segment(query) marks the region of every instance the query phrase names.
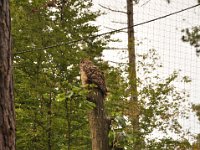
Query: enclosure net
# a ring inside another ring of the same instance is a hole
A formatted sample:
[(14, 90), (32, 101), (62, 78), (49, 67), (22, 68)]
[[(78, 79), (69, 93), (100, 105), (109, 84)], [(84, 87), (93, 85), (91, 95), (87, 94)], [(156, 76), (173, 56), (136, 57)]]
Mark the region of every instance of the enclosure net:
[[(200, 19), (200, 6), (197, 6), (197, 0), (173, 0), (169, 3), (164, 0), (141, 0), (136, 4), (134, 6), (134, 25), (136, 44), (136, 51), (138, 55), (146, 52), (150, 49), (155, 49), (160, 57), (160, 62), (163, 66), (163, 68), (155, 71), (164, 77), (170, 75), (174, 71), (179, 71), (181, 76), (188, 76), (191, 82), (186, 84), (178, 81), (175, 85), (181, 90), (184, 90), (189, 93), (189, 101), (183, 102), (185, 106), (189, 106), (200, 103), (200, 59), (194, 46), (191, 46), (189, 42), (183, 42), (182, 37), (186, 35), (185, 31), (199, 25)], [(110, 1), (104, 0), (94, 0), (94, 9), (99, 9), (106, 13), (94, 23), (100, 26), (100, 33), (108, 32), (126, 27), (127, 27), (126, 0), (120, 0)], [(114, 66), (128, 62), (127, 55), (127, 29), (122, 29), (111, 37), (121, 40), (118, 42), (110, 43), (108, 47), (104, 51), (104, 59), (110, 62), (110, 64)], [(190, 109), (188, 119), (179, 118), (179, 120), (185, 129), (192, 133), (194, 135), (200, 133), (200, 123), (194, 111)], [(187, 139), (192, 139), (192, 137), (188, 135)]]

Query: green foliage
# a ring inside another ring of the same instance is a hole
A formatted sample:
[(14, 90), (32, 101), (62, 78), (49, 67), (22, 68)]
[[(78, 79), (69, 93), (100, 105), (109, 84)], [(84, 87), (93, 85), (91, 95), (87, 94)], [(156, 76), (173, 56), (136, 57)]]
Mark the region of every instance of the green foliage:
[(200, 135), (199, 133), (196, 137), (196, 141), (193, 143), (192, 148), (195, 150), (199, 150), (200, 148)]
[[(199, 133), (196, 137), (196, 140), (193, 144), (193, 149), (196, 150), (200, 149), (200, 135)], [(199, 104), (197, 105), (193, 105), (193, 107), (192, 107), (194, 111), (195, 111), (199, 121), (200, 121), (200, 105)]]
[(187, 42), (191, 44), (190, 45), (195, 47), (196, 49), (197, 56), (199, 56), (200, 48), (200, 27), (198, 26), (196, 26), (190, 29), (186, 28), (188, 29), (183, 29), (182, 31), (185, 35), (182, 36), (182, 40), (183, 42)]
[[(132, 133), (132, 125), (129, 118), (135, 108), (134, 104), (130, 105), (129, 96), (130, 91), (126, 77), (126, 68), (119, 68), (109, 67), (106, 62), (101, 62), (101, 58), (103, 48), (109, 40), (110, 36), (100, 37), (95, 36), (99, 29), (89, 23), (97, 18), (101, 14), (98, 12), (91, 12), (90, 9), (93, 3), (89, 0), (71, 0), (67, 1), (62, 9), (59, 3), (53, 8), (46, 7), (46, 0), (22, 1), (17, 1), (11, 0), (12, 25), (13, 47), (14, 59), (13, 63), (14, 67), (15, 95), (16, 118), (17, 124), (17, 149), (28, 150), (46, 149), (75, 150), (91, 149), (91, 141), (89, 131), (87, 113), (96, 105), (86, 100), (87, 91), (80, 86), (79, 71), (78, 65), (81, 58), (89, 57), (94, 61), (101, 69), (105, 71), (106, 80), (108, 87), (108, 96), (105, 102), (108, 115), (113, 119), (110, 135), (110, 143), (117, 142), (116, 146), (125, 147), (132, 150), (132, 144), (135, 140)], [(181, 127), (176, 117), (183, 117), (188, 111), (181, 105), (186, 102), (188, 96), (186, 92), (178, 90), (175, 84), (178, 79), (185, 83), (190, 82), (189, 77), (180, 77), (178, 72), (174, 72), (169, 76), (163, 77), (155, 72), (163, 66), (156, 62), (160, 59), (152, 49), (149, 53), (139, 56), (138, 65), (138, 95), (140, 110), (140, 121), (141, 139), (144, 143), (143, 147), (151, 149), (155, 147), (162, 149), (168, 146), (172, 149), (181, 145), (188, 146), (182, 135), (181, 141), (176, 141), (167, 137), (164, 139), (151, 139), (147, 137), (156, 129), (166, 133), (172, 132), (179, 134), (182, 132)], [(181, 107), (185, 110), (180, 110)]]
[[(185, 76), (181, 77), (179, 72), (175, 71), (170, 75), (165, 77), (165, 76), (158, 73), (162, 70), (162, 66), (159, 61), (159, 57), (155, 50), (149, 50), (149, 52), (138, 56), (138, 65), (137, 69), (138, 73), (138, 99), (140, 114), (140, 140), (143, 141), (141, 147), (144, 149), (170, 149), (172, 150), (178, 148), (183, 149), (187, 149), (191, 146), (185, 138), (188, 132), (183, 130), (181, 125), (179, 122), (179, 118), (186, 118), (189, 116), (187, 114), (190, 108), (188, 105), (189, 104), (187, 100), (189, 96), (185, 90), (178, 87), (182, 84), (187, 84), (191, 80)], [(128, 149), (132, 149), (132, 145), (134, 141), (134, 136), (132, 133), (132, 124), (130, 121), (129, 117), (134, 114), (136, 108), (134, 104), (130, 103), (127, 89), (125, 93), (125, 90), (128, 84), (124, 81), (118, 79), (118, 90), (123, 89), (122, 96), (120, 93), (119, 95), (115, 94), (116, 99), (121, 99), (119, 103), (117, 100), (115, 107), (121, 109), (115, 109), (116, 113), (115, 120), (113, 123), (113, 129), (110, 135), (112, 140), (115, 140), (117, 135), (123, 133), (123, 140), (117, 144), (122, 147), (122, 146)], [(179, 140), (172, 138), (172, 134), (177, 136)], [(158, 137), (152, 136), (158, 134)], [(111, 100), (114, 97), (110, 97)]]
[[(90, 149), (91, 145), (91, 140), (89, 134), (87, 115), (88, 111), (92, 109), (94, 105), (86, 100), (87, 91), (80, 87), (79, 70), (79, 60), (88, 56), (92, 59), (100, 57), (104, 46), (108, 40), (102, 37), (86, 38), (97, 34), (98, 28), (89, 23), (94, 20), (101, 14), (98, 12), (91, 12), (90, 9), (93, 3), (89, 0), (73, 0), (67, 1), (63, 7), (64, 11), (61, 11), (60, 4), (53, 8), (46, 7), (46, 0), (22, 1), (17, 1), (11, 0), (12, 26), (13, 45), (14, 59), (13, 63), (14, 67), (15, 98), (17, 129), (17, 149), (52, 149), (66, 149), (75, 150)], [(79, 40), (85, 37), (84, 40)]]
[(178, 141), (171, 138), (162, 138), (164, 139), (156, 140), (151, 140), (148, 146), (147, 147), (148, 150), (172, 150), (176, 149), (185, 150), (187, 150), (191, 148), (190, 142), (189, 144), (188, 140), (184, 140), (184, 138), (182, 141)]
[(193, 105), (193, 109), (196, 113), (197, 116), (200, 122), (200, 105)]
[[(200, 53), (200, 26), (193, 26), (195, 27), (183, 29), (182, 32), (185, 34), (182, 37), (182, 41), (185, 42), (189, 43), (192, 46), (196, 49), (196, 53), (198, 57)], [(193, 110), (196, 111), (196, 114), (200, 121), (200, 106), (198, 105), (193, 105)], [(198, 149), (200, 148), (199, 135), (197, 137), (197, 142), (193, 144), (194, 148), (194, 149)], [(198, 0), (198, 3), (200, 3), (200, 1)]]

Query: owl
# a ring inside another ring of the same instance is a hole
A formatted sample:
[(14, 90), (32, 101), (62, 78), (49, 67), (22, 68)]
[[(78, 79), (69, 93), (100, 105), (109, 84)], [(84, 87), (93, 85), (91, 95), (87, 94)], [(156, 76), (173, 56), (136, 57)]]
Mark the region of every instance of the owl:
[(89, 84), (93, 84), (97, 86), (97, 87), (101, 92), (104, 98), (106, 96), (107, 92), (107, 90), (105, 82), (105, 78), (103, 72), (88, 59), (83, 59), (80, 63), (80, 72), (82, 84), (83, 86), (87, 86)]

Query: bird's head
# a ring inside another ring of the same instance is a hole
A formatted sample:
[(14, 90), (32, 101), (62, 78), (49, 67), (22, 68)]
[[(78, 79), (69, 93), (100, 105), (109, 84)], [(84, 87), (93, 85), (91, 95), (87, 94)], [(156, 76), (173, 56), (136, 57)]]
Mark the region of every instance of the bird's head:
[(80, 63), (80, 67), (85, 65), (92, 64), (93, 64), (92, 61), (91, 61), (87, 58), (85, 58), (81, 60)]

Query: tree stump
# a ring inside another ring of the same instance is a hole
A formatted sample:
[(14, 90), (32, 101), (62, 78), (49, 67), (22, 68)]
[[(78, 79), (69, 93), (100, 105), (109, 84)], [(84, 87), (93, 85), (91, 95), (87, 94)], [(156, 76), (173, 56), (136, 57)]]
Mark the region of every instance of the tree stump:
[(94, 102), (96, 105), (93, 109), (89, 114), (89, 122), (91, 134), (92, 142), (92, 150), (109, 150), (109, 139), (108, 141), (109, 124), (105, 113), (104, 104), (104, 98), (101, 92), (98, 88), (92, 88), (89, 93), (88, 98), (88, 100)]

